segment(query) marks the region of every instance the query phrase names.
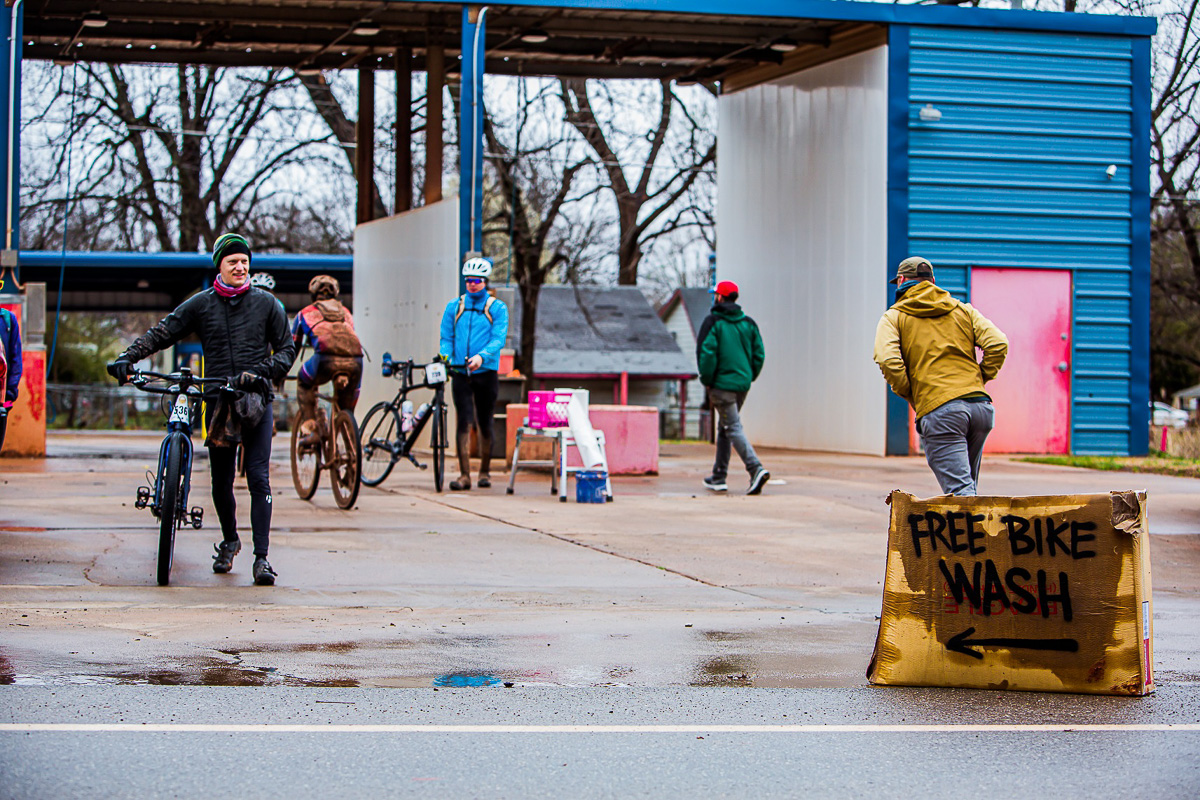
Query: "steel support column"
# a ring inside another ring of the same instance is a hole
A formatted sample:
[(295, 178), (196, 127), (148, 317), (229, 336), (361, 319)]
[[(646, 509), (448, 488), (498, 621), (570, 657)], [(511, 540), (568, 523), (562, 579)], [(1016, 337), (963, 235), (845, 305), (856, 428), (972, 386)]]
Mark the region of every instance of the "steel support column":
[[(460, 150), (460, 260), (482, 252), (483, 163), (482, 124), (484, 111), (482, 99), (485, 41), (486, 6), (464, 5), (463, 10), (460, 110), (459, 118)], [(465, 284), (459, 288), (465, 290)]]
[(374, 144), (375, 74), (372, 68), (364, 64), (359, 67), (358, 82), (358, 118), (356, 129), (355, 173), (358, 185), (357, 202), (357, 222), (360, 224), (374, 220)]
[(426, 61), (427, 76), (426, 123), (426, 169), (424, 189), (425, 206), (442, 200), (443, 147), (443, 97), (445, 81), (445, 72), (444, 49), (441, 45), (430, 44), (427, 50)]
[(0, 128), (0, 183), (5, 223), (5, 235), (0, 254), (0, 269), (12, 267), (16, 280), (20, 278), (17, 254), (19, 243), (20, 110), (23, 21), (23, 4), (19, 0), (11, 5), (6, 2), (2, 13), (4, 48), (0, 62), (0, 91), (6, 111), (5, 122)]
[(398, 48), (394, 56), (396, 117), (394, 140), (395, 148), (395, 195), (394, 212), (399, 213), (409, 210), (412, 206), (412, 137), (411, 133), (412, 105), (411, 78), (412, 80), (411, 53), (410, 48)]

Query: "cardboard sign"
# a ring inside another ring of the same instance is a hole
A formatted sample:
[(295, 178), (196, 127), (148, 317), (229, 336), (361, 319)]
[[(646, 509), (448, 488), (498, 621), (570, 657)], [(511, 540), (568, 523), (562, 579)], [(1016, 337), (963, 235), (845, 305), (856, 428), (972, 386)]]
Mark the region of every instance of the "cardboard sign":
[(1153, 690), (1152, 611), (1145, 492), (1035, 497), (944, 497), (922, 500), (896, 490), (890, 495), (891, 519), (881, 622), (867, 677), (874, 684), (980, 688), (1145, 696)]

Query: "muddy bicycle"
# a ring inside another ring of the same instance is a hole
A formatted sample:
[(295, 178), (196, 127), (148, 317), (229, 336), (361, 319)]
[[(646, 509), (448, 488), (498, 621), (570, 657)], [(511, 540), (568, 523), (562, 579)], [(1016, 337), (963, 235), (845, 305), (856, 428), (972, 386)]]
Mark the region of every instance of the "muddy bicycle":
[(359, 431), (354, 416), (349, 410), (340, 408), (337, 399), (338, 391), (343, 390), (350, 381), (350, 376), (343, 372), (335, 373), (331, 383), (334, 390), (329, 395), (317, 393), (318, 403), (315, 420), (303, 420), (303, 410), (298, 410), (292, 422), (291, 441), (291, 468), (293, 483), (299, 497), (304, 500), (310, 500), (315, 493), (323, 471), (329, 470), (331, 488), (337, 507), (344, 509), (352, 508), (361, 489), (363, 460), (359, 440)]
[[(447, 364), (439, 360), (419, 367), (413, 360), (394, 362), (389, 353), (383, 353), (382, 371), (383, 377), (397, 377), (402, 383), (393, 400), (376, 403), (368, 412), (361, 427), (362, 460), (363, 468), (362, 482), (369, 486), (377, 486), (385, 480), (400, 459), (405, 458), (422, 471), (428, 467), (417, 460), (414, 449), (426, 425), (431, 425), (430, 445), (435, 491), (443, 491), (445, 456), (447, 445), (447, 406), (444, 395), (447, 376)], [(434, 393), (432, 400), (415, 409), (408, 396), (411, 392), (431, 388)], [(418, 368), (423, 370), (422, 382), (414, 382), (413, 373)]]
[(223, 391), (234, 392), (233, 388), (225, 378), (204, 378), (193, 375), (190, 369), (185, 367), (176, 372), (165, 374), (137, 370), (131, 371), (129, 382), (141, 391), (172, 397), (167, 424), (167, 432), (162, 442), (156, 474), (147, 474), (149, 486), (138, 487), (134, 507), (142, 510), (148, 507), (159, 522), (159, 533), (156, 576), (159, 585), (168, 585), (173, 559), (173, 547), (177, 529), (185, 525), (198, 529), (203, 525), (203, 509), (199, 507), (188, 508), (191, 472), (193, 460), (192, 421), (203, 397), (204, 387), (219, 387)]

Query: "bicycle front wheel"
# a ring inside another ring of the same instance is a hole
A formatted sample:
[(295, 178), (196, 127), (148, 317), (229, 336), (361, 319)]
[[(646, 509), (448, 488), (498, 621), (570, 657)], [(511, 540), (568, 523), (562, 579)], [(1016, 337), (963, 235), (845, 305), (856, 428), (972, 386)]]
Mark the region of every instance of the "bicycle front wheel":
[(162, 465), (158, 483), (159, 487), (158, 506), (160, 526), (157, 559), (157, 581), (160, 586), (168, 586), (173, 559), (173, 548), (176, 530), (184, 516), (186, 509), (182, 508), (185, 493), (182, 484), (184, 479), (183, 466), (188, 444), (182, 434), (170, 434), (166, 447), (166, 455)]
[(370, 409), (360, 429), (361, 482), (368, 486), (377, 486), (388, 477), (396, 461), (392, 448), (400, 437), (400, 418), (394, 407), (386, 402), (379, 402)]
[(443, 489), (445, 458), (445, 453), (447, 448), (446, 409), (444, 404), (438, 397), (433, 411), (431, 443), (435, 490), (440, 493)]
[(333, 458), (331, 464), (331, 485), (336, 504), (343, 509), (349, 509), (354, 505), (360, 489), (362, 461), (358, 429), (353, 416), (349, 411), (341, 410), (335, 418), (333, 426)]
[(308, 500), (314, 495), (319, 483), (321, 468), (321, 452), (324, 446), (320, 443), (304, 442), (305, 435), (301, 432), (302, 414), (298, 411), (292, 422), (291, 447), (291, 469), (294, 486), (300, 499)]

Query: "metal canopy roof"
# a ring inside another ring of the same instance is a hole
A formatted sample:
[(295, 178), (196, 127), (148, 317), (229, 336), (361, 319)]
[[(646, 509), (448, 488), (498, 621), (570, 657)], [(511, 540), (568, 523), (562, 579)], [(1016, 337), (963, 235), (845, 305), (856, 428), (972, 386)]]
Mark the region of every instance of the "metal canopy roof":
[[(426, 48), (440, 44), (452, 58), (461, 48), (462, 4), (352, 0), (92, 0), (27, 0), (24, 58), (116, 62), (138, 62), (338, 69), (373, 63), (389, 70), (398, 47), (412, 49), (415, 69), (423, 69)], [(781, 64), (785, 54), (770, 47), (827, 47), (835, 30), (845, 27), (844, 22), (573, 8), (536, 8), (493, 4), (486, 17), (486, 72), (495, 74), (576, 75), (591, 77), (680, 77), (696, 71), (705, 79), (759, 64)], [(545, 33), (546, 41), (526, 41)]]
[[(486, 20), (486, 72), (496, 74), (723, 79), (740, 72), (802, 58), (809, 63), (836, 56), (838, 40), (870, 27), (881, 35), (886, 25), (901, 22), (1058, 29), (1150, 35), (1154, 20), (920, 6), (899, 6), (838, 0), (544, 0), (489, 5)], [(25, 0), (24, 58), (77, 60), (336, 69), (374, 64), (389, 70), (398, 48), (411, 48), (414, 68), (423, 70), (426, 48), (441, 45), (452, 58), (461, 49), (462, 3), (387, 0)]]

